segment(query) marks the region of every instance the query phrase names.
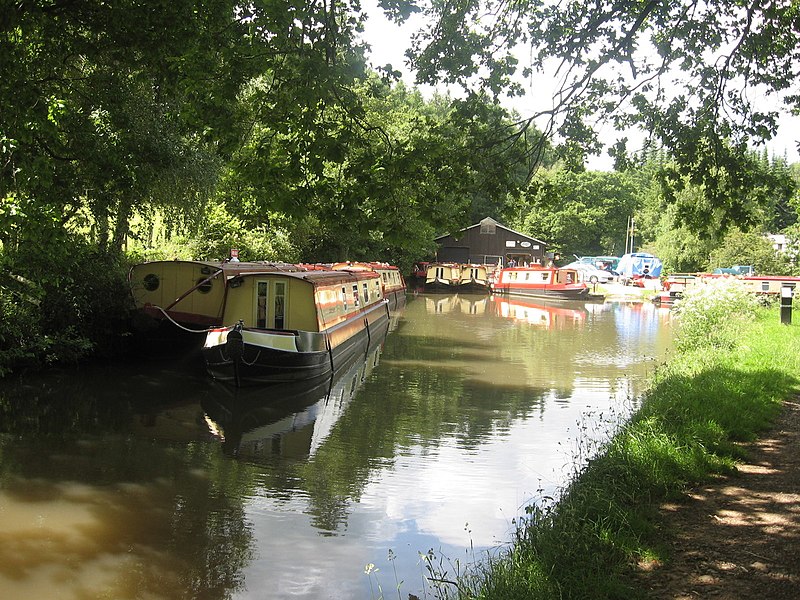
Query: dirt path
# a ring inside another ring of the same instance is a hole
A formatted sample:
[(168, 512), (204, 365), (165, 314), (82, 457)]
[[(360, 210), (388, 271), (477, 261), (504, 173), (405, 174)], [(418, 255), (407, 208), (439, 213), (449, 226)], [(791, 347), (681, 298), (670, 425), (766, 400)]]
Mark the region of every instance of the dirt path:
[(692, 491), (683, 502), (661, 506), (665, 522), (665, 536), (669, 541), (670, 557), (667, 563), (642, 565), (640, 586), (654, 599), (686, 600), (698, 598), (764, 600), (800, 598), (800, 403), (800, 398), (786, 403), (780, 418), (772, 429), (756, 442), (747, 445), (749, 458), (739, 466), (737, 474), (723, 477)]

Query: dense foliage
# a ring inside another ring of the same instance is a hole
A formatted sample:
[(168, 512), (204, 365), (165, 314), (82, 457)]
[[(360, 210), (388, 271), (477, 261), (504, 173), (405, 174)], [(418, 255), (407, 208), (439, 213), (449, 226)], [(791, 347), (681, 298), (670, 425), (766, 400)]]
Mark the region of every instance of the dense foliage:
[(524, 178), (517, 157), (529, 152), (526, 140), (507, 134), (512, 121), (506, 111), (480, 95), (461, 101), (442, 96), (428, 100), (368, 68), (359, 36), (364, 18), (358, 3), (258, 0), (245, 6), (229, 0), (179, 1), (167, 3), (36, 0), (5, 3), (0, 18), (0, 251), (4, 269), (0, 289), (0, 365), (49, 362), (49, 357), (77, 358), (107, 341), (92, 326), (118, 320), (125, 308), (124, 276), (126, 259), (171, 258), (223, 259), (236, 246), (244, 259), (300, 261), (387, 260), (403, 265), (432, 252), (434, 235), (468, 225), (475, 213), (499, 214)]
[[(800, 106), (796, 83), (800, 71), (797, 4), (793, 2), (745, 3), (733, 0), (671, 2), (618, 0), (545, 2), (530, 0), (509, 3), (498, 0), (467, 0), (455, 3), (418, 0), (397, 0), (425, 11), (428, 27), (416, 37), (414, 62), (422, 83), (449, 82), (473, 93), (484, 89), (495, 95), (522, 93), (524, 76), (555, 73), (554, 103), (530, 119), (548, 118), (547, 130), (557, 130), (566, 144), (594, 153), (602, 144), (592, 125), (609, 120), (621, 128), (637, 126), (646, 132), (654, 144), (666, 148), (674, 158), (673, 175), (701, 188), (704, 196), (727, 221), (740, 223), (747, 218), (750, 195), (759, 182), (747, 159), (751, 145), (774, 136), (780, 115)], [(708, 211), (690, 211), (683, 217), (697, 226), (708, 226)], [(614, 149), (619, 159), (625, 159), (624, 145)]]
[[(796, 255), (775, 252), (766, 234), (784, 233), (791, 241), (799, 239), (797, 221), (800, 198), (798, 173), (783, 160), (750, 153), (748, 157), (755, 178), (763, 183), (752, 190), (747, 205), (748, 218), (740, 227), (726, 226), (724, 212), (709, 202), (702, 187), (691, 183), (687, 178), (673, 178), (674, 160), (664, 152), (645, 153), (628, 162), (625, 170), (610, 172), (573, 171), (560, 164), (539, 171), (512, 204), (510, 221), (515, 228), (550, 242), (550, 248), (566, 257), (586, 255), (620, 255), (632, 246), (637, 250), (650, 251), (662, 259), (666, 272), (696, 272), (740, 264), (753, 265), (760, 274), (789, 274), (797, 271)], [(688, 211), (705, 212), (706, 225), (698, 228), (684, 218)]]

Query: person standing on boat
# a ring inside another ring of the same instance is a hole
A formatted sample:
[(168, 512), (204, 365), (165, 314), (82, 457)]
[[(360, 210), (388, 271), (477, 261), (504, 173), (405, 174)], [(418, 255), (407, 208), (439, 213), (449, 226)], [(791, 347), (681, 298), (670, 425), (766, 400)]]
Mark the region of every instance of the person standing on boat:
[(513, 257), (509, 259), (508, 265), (511, 269), (512, 268), (516, 266), (516, 262)]

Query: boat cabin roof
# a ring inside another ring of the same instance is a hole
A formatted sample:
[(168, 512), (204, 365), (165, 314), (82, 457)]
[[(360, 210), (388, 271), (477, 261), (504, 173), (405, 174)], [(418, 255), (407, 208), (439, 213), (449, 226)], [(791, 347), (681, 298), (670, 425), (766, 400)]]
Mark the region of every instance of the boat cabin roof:
[(173, 265), (194, 265), (202, 267), (206, 267), (212, 270), (222, 270), (229, 276), (233, 276), (240, 273), (253, 272), (284, 272), (303, 271), (303, 268), (295, 264), (279, 262), (255, 261), (248, 262), (232, 261), (206, 261), (184, 260), (161, 260), (159, 261), (150, 261), (134, 265), (134, 268), (145, 268), (150, 265), (162, 264)]
[(379, 279), (379, 274), (373, 271), (347, 271), (343, 270), (335, 271), (289, 271), (285, 272), (267, 271), (263, 271), (243, 272), (238, 274), (239, 277), (262, 276), (278, 276), (307, 281), (316, 287), (322, 285), (332, 285), (340, 283), (350, 283), (354, 281)]
[(349, 262), (342, 262), (336, 263), (331, 266), (331, 270), (348, 270), (352, 271), (375, 270), (399, 270), (399, 268), (391, 264), (378, 262), (367, 262), (363, 261), (353, 262), (347, 261)]

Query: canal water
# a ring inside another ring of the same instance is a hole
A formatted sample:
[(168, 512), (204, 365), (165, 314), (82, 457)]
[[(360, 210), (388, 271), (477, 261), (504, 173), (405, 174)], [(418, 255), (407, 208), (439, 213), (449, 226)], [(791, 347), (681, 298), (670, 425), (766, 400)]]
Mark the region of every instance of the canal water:
[(648, 304), (546, 303), (480, 296), (419, 294), (391, 321), (387, 336), (376, 335), (367, 354), (331, 379), (314, 385), (236, 390), (213, 382), (204, 373), (199, 354), (185, 349), (173, 356), (163, 345), (151, 357), (118, 364), (53, 372), (0, 384), (0, 598), (118, 599), (314, 599), (435, 597), (428, 576), (449, 578), (508, 542), (527, 504), (555, 496), (573, 471), (635, 406), (643, 383), (665, 357), (671, 340), (668, 312)]

